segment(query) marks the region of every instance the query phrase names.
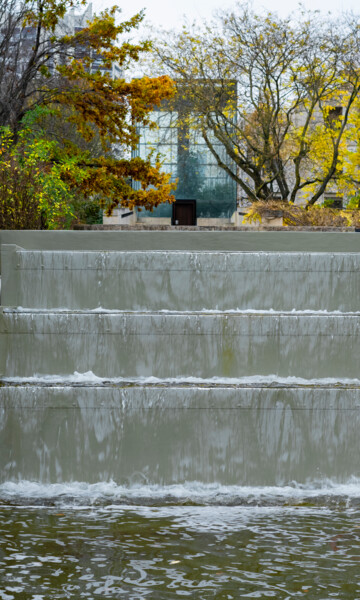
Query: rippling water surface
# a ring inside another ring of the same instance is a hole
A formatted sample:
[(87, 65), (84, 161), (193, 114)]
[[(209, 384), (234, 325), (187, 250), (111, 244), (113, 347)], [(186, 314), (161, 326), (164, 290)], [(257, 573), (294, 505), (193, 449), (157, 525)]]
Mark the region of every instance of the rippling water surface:
[(297, 597), (324, 599), (336, 598), (353, 600), (360, 597), (360, 486), (354, 482), (347, 486), (327, 486), (320, 488), (217, 488), (213, 486), (155, 488), (150, 491), (140, 487), (128, 491), (113, 484), (94, 486), (75, 484), (67, 486), (39, 486), (29, 483), (0, 486), (0, 600), (18, 599), (45, 600), (51, 598), (87, 598), (164, 599), (185, 596), (202, 599), (269, 598), (283, 599)]

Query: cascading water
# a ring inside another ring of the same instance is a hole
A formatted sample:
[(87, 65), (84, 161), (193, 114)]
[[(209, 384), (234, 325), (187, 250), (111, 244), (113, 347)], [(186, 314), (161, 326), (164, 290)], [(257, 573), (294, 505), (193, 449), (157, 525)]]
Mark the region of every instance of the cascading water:
[[(252, 531), (257, 545), (255, 563), (264, 550), (256, 536), (262, 530), (270, 545), (274, 527), (283, 543), (304, 536), (310, 523), (319, 527), (318, 535), (324, 539), (329, 573), (334, 571), (331, 560), (342, 536), (357, 544), (354, 526), (340, 520), (333, 536), (328, 524), (337, 520), (338, 512), (320, 525), (315, 507), (331, 512), (333, 505), (356, 512), (360, 495), (359, 435), (360, 417), (360, 313), (360, 252), (259, 250), (211, 250), (206, 241), (201, 249), (186, 249), (166, 250), (157, 248), (153, 238), (148, 250), (81, 250), (25, 249), (10, 243), (2, 246), (2, 311), (0, 315), (0, 475), (0, 502), (9, 509), (24, 504), (51, 505), (62, 515), (64, 507), (99, 506), (109, 539), (115, 537), (114, 513), (126, 529), (129, 525), (126, 504), (134, 506), (130, 521), (141, 532), (146, 517), (146, 539), (155, 544), (161, 528), (183, 541), (185, 555), (202, 556), (210, 552), (197, 537), (206, 528), (214, 547), (225, 538), (236, 564), (244, 559), (229, 531)], [(154, 599), (169, 597), (164, 590), (173, 586), (177, 593), (211, 599), (218, 590), (229, 598), (240, 597), (235, 593), (262, 597), (251, 576), (242, 574), (234, 589), (229, 572), (218, 584), (203, 574), (203, 586), (187, 585), (182, 571), (175, 583), (167, 571), (162, 573), (165, 584), (154, 583)], [(148, 598), (148, 578), (158, 581), (152, 570), (157, 564), (153, 556), (134, 585), (118, 574), (108, 587), (95, 584), (102, 576), (91, 570), (93, 587), (77, 587), (72, 596)], [(302, 592), (300, 583), (287, 586), (272, 575), (261, 578), (262, 591), (283, 599)], [(69, 580), (59, 586), (49, 587), (44, 578), (37, 592), (72, 598)], [(341, 579), (331, 597), (355, 599), (360, 581), (357, 574), (348, 596)], [(207, 568), (224, 574), (227, 567), (212, 556)], [(326, 598), (327, 583), (313, 589), (311, 598)], [(196, 532), (197, 546), (185, 546), (186, 531)], [(181, 563), (174, 545), (167, 563)], [(141, 549), (133, 544), (128, 552), (150, 553), (145, 542)], [(10, 589), (0, 587), (0, 598), (14, 597)], [(276, 510), (282, 513), (246, 513), (251, 510)], [(106, 556), (110, 549), (104, 542), (100, 556)], [(24, 553), (24, 540), (19, 540), (18, 554)], [(295, 521), (286, 529), (283, 524), (290, 516)], [(287, 575), (295, 582), (300, 578), (293, 571)]]
[(134, 474), (150, 484), (180, 484), (195, 480), (226, 485), (278, 485), (294, 481), (304, 483), (317, 477), (345, 482), (350, 476), (360, 475), (356, 460), (358, 455), (359, 395), (360, 318), (356, 311), (360, 288), (360, 253), (161, 251), (123, 252), (26, 250), (13, 245), (4, 245), (2, 263), (3, 276), (0, 365), (3, 385), (0, 391), (3, 412), (1, 466), (2, 480), (34, 479), (44, 483), (86, 480), (91, 483), (111, 479), (121, 483), (131, 482)]

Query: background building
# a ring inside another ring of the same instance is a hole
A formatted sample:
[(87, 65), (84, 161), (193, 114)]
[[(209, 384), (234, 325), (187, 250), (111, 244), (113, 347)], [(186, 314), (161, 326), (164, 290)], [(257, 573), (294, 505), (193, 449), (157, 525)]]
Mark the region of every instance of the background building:
[[(138, 210), (133, 215), (126, 209), (117, 209), (110, 218), (104, 217), (104, 224), (116, 223), (123, 224), (136, 222), (152, 224), (193, 225), (221, 225), (233, 223), (237, 202), (237, 187), (235, 182), (217, 163), (199, 131), (192, 124), (196, 119), (196, 112), (182, 99), (176, 98), (172, 104), (166, 103), (152, 113), (151, 120), (157, 124), (156, 128), (144, 127), (139, 128), (139, 145), (133, 154), (145, 159), (152, 151), (154, 157), (160, 155), (165, 173), (171, 173), (172, 181), (179, 180), (175, 194), (176, 202), (163, 204), (152, 211)], [(233, 162), (227, 156), (223, 147), (214, 137), (211, 141), (226, 164)], [(132, 186), (136, 189), (138, 183), (134, 180)]]
[[(176, 205), (165, 204), (160, 206), (151, 213), (143, 211), (137, 215), (140, 221), (159, 219), (168, 221), (173, 220), (172, 224), (205, 224), (210, 219), (213, 224), (215, 220), (221, 223), (229, 223), (236, 209), (236, 184), (223, 169), (218, 166), (213, 156), (199, 132), (192, 130), (191, 125), (184, 125), (178, 111), (165, 110), (154, 111), (153, 117), (158, 126), (154, 131), (143, 127), (140, 132), (140, 139), (138, 151), (141, 157), (145, 158), (151, 148), (155, 153), (160, 153), (163, 160), (163, 169), (171, 174), (173, 180), (178, 179), (177, 189), (175, 193)], [(219, 153), (224, 154), (222, 146), (213, 140)], [(189, 217), (193, 222), (189, 223)]]

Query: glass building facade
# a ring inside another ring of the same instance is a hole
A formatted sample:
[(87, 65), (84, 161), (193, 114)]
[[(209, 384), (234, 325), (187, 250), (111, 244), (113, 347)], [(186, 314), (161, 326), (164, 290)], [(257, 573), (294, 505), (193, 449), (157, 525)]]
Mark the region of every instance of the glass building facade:
[[(171, 173), (172, 180), (178, 180), (177, 188), (174, 195), (177, 200), (196, 200), (196, 218), (214, 218), (229, 219), (236, 209), (236, 183), (225, 171), (217, 165), (216, 160), (199, 132), (189, 124), (184, 125), (177, 111), (163, 108), (153, 112), (152, 119), (157, 125), (157, 129), (141, 128), (139, 132), (140, 136), (138, 152), (141, 158), (146, 158), (152, 149), (155, 155), (159, 153), (161, 157), (163, 171)], [(172, 218), (172, 204), (162, 204), (151, 212), (142, 210), (138, 217), (163, 217)], [(212, 137), (211, 142), (214, 146), (216, 151), (227, 165), (230, 161), (221, 145)]]

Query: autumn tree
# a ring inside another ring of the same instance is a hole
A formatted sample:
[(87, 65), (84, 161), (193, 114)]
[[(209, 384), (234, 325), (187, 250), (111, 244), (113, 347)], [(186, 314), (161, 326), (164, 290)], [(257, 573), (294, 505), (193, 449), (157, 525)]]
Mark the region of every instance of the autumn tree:
[(78, 186), (88, 177), (87, 170), (81, 167), (75, 157), (62, 153), (56, 140), (50, 140), (44, 133), (40, 136), (38, 130), (34, 132), (34, 122), (39, 120), (47, 111), (40, 106), (24, 117), (21, 128), (18, 132), (16, 142), (13, 134), (9, 128), (2, 130), (2, 142), (0, 152), (0, 229), (21, 229), (25, 228), (38, 229), (46, 228), (53, 229), (58, 228), (60, 223), (70, 223), (74, 216), (72, 208), (77, 198), (77, 192), (73, 183), (77, 182)]
[[(139, 13), (127, 21), (117, 23), (117, 6), (103, 12), (74, 31), (67, 29), (66, 12), (82, 3), (72, 0), (0, 0), (0, 124), (2, 135), (2, 167), (6, 169), (6, 162), (10, 157), (9, 139), (12, 145), (22, 143), (21, 131), (28, 126), (27, 115), (39, 115), (38, 124), (33, 118), (33, 131), (50, 139), (59, 132), (59, 127), (54, 126), (55, 119), (67, 124), (67, 133), (48, 147), (47, 170), (51, 170), (54, 165), (69, 162), (85, 174), (81, 178), (63, 173), (62, 177), (72, 191), (88, 197), (100, 197), (105, 210), (109, 211), (119, 204), (126, 207), (143, 206), (150, 209), (162, 202), (172, 200), (170, 176), (162, 172), (159, 159), (150, 156), (145, 159), (130, 156), (138, 140), (137, 129), (139, 125), (154, 126), (151, 121), (151, 110), (173, 94), (173, 83), (167, 75), (130, 80), (125, 77), (128, 68), (150, 49), (150, 42), (132, 43), (126, 37), (142, 22), (143, 14)], [(113, 64), (118, 66), (120, 76), (114, 79), (110, 71)], [(133, 189), (132, 180), (140, 182), (140, 189)], [(97, 152), (93, 151), (93, 140), (97, 139)], [(38, 107), (45, 110), (35, 113)]]
[(158, 67), (172, 76), (177, 81), (177, 94), (187, 99), (190, 108), (186, 119), (194, 131), (200, 133), (219, 164), (240, 186), (243, 196), (253, 201), (277, 198), (287, 202), (302, 199), (311, 205), (321, 198), (326, 190), (346, 190), (351, 196), (355, 191), (359, 177), (351, 154), (354, 145), (351, 141), (355, 134), (360, 86), (360, 30), (357, 16), (346, 15), (339, 18), (323, 17), (315, 13), (298, 13), (284, 19), (270, 13), (257, 15), (248, 5), (239, 4), (234, 12), (222, 12), (212, 23), (185, 25), (180, 33), (172, 32), (157, 36), (156, 51)]

